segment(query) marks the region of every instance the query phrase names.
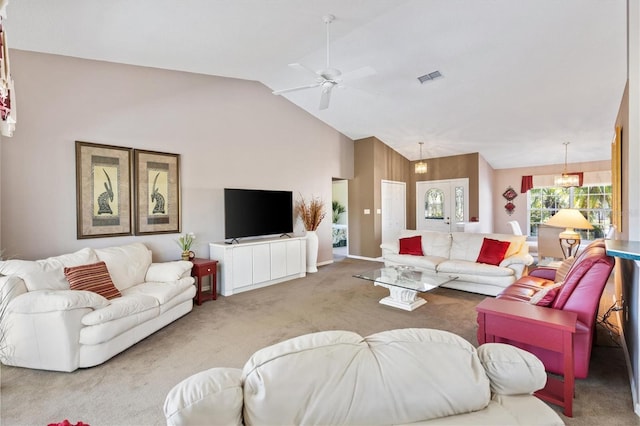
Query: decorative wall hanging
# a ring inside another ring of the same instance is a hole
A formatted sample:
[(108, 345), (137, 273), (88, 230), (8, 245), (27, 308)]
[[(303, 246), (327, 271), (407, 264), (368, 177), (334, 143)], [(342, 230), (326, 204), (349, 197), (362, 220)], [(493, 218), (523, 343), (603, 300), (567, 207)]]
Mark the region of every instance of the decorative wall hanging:
[(135, 196), (136, 213), (135, 228), (135, 235), (167, 233), (177, 233), (181, 231), (180, 181), (180, 155), (142, 150), (134, 150)]
[(507, 214), (512, 215), (514, 210), (515, 210), (515, 204), (511, 201), (516, 198), (518, 194), (517, 193), (511, 186), (509, 186), (502, 195), (507, 201), (505, 208)]
[(505, 209), (508, 215), (512, 215), (514, 210), (515, 210), (515, 204), (514, 204), (510, 201), (508, 201), (505, 205)]
[(502, 195), (503, 195), (503, 197), (509, 201), (511, 201), (516, 198), (518, 194), (517, 193), (511, 186), (509, 186)]
[(76, 141), (75, 145), (76, 153), (77, 226), (77, 239), (132, 235), (131, 213), (131, 148), (103, 145)]

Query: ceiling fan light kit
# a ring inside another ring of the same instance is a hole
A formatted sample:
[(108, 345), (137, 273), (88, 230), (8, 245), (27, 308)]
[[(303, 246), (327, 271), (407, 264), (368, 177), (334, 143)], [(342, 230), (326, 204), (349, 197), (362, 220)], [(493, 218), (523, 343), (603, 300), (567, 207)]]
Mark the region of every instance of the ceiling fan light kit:
[(314, 75), (315, 82), (305, 85), (271, 92), (276, 95), (320, 87), (321, 93), (319, 108), (321, 110), (328, 109), (332, 91), (335, 86), (343, 87), (341, 83), (345, 79), (345, 75), (350, 79), (362, 78), (376, 73), (371, 67), (363, 67), (349, 72), (344, 75), (339, 69), (330, 67), (330, 37), (329, 26), (335, 19), (334, 14), (323, 15), (322, 19), (326, 27), (326, 63), (325, 68), (315, 71), (301, 64), (297, 63), (288, 64), (290, 67), (301, 70)]

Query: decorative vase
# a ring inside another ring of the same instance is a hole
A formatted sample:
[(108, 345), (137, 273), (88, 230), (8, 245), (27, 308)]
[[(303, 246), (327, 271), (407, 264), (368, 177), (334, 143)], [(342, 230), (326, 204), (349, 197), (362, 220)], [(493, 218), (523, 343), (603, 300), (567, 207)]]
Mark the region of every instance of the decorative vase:
[(188, 250), (186, 250), (182, 252), (181, 256), (182, 260), (189, 260), (190, 256), (190, 251)]
[(318, 271), (317, 267), (318, 245), (318, 237), (316, 231), (306, 231), (306, 267), (307, 265), (306, 273), (314, 273)]

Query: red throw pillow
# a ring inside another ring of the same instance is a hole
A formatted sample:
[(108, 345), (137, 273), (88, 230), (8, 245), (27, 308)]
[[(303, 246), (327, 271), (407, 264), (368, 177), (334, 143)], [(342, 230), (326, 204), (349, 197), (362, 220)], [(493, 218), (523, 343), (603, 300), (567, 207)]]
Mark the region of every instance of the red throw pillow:
[(421, 235), (416, 236), (404, 238), (400, 238), (399, 242), (400, 248), (399, 254), (403, 254), (419, 256), (423, 256), (421, 241)]
[(121, 297), (121, 293), (115, 286), (112, 281), (106, 265), (104, 261), (97, 263), (72, 267), (65, 267), (64, 272), (65, 276), (70, 284), (70, 290), (88, 290), (99, 294), (108, 299), (112, 299), (117, 297)]
[(493, 239), (485, 238), (484, 239), (480, 252), (476, 261), (478, 263), (482, 263), (489, 264), (497, 266), (504, 258), (505, 254), (509, 248), (510, 242), (506, 241), (501, 241)]

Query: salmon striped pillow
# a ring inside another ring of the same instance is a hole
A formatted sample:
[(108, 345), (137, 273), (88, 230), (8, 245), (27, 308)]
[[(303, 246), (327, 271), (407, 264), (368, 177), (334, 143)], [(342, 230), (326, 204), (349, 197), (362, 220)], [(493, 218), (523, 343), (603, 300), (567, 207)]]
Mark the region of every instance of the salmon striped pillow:
[(117, 297), (121, 297), (121, 293), (115, 286), (112, 281), (106, 265), (104, 261), (98, 263), (64, 268), (64, 273), (70, 285), (70, 289), (75, 290), (86, 290), (94, 292), (101, 295), (107, 299), (112, 299)]

